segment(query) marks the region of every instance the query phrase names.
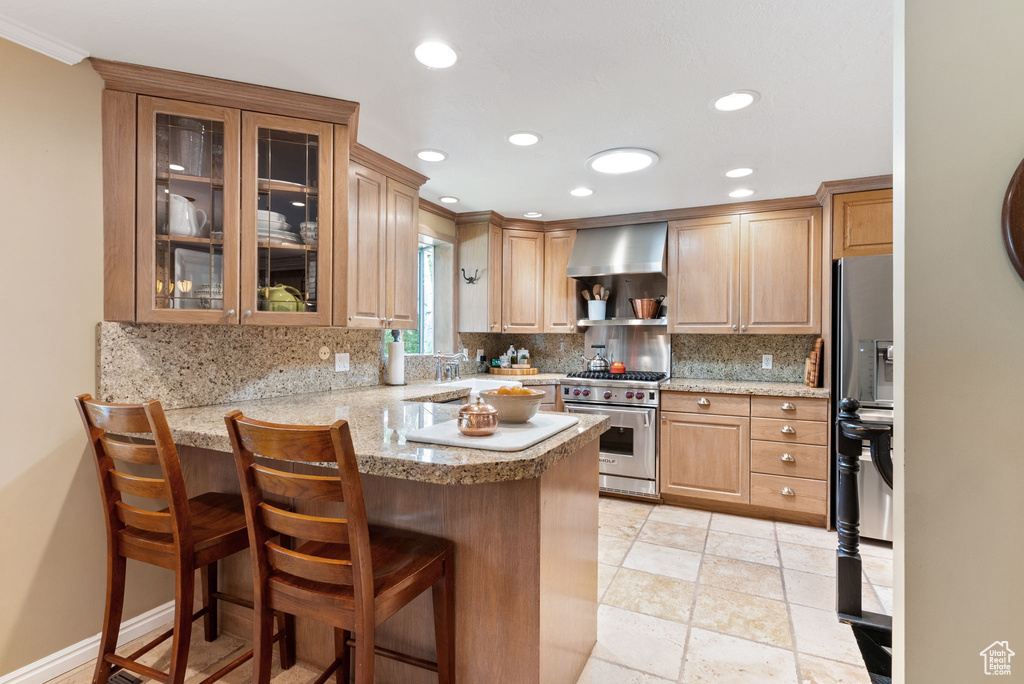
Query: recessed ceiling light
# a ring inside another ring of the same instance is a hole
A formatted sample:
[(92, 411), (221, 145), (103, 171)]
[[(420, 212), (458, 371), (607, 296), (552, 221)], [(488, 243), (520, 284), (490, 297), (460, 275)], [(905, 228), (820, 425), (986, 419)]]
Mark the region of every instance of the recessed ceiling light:
[(426, 41), (416, 46), (414, 50), (414, 55), (419, 62), (431, 69), (444, 69), (452, 66), (458, 61), (458, 53), (454, 47), (442, 41)]
[(754, 168), (744, 167), (740, 167), (742, 168), (737, 168), (724, 172), (724, 176), (731, 178), (738, 178), (745, 177), (750, 175), (754, 172)]
[(756, 192), (752, 189), (742, 188), (733, 191), (729, 193), (729, 197), (738, 198), (749, 197)]
[(587, 160), (587, 166), (594, 170), (602, 173), (615, 174), (629, 173), (641, 170), (657, 162), (659, 158), (657, 154), (652, 151), (641, 148), (616, 148), (596, 153)]
[(592, 195), (594, 191), (592, 189), (585, 187), (577, 187), (570, 191), (570, 195), (577, 197), (584, 197)]
[(294, 201), (293, 200), (292, 205), (296, 207), (304, 207), (306, 203), (298, 201)]
[(737, 90), (725, 94), (715, 99), (712, 104), (713, 108), (719, 111), (726, 112), (730, 112), (740, 110), (749, 106), (759, 99), (759, 95), (756, 91), (748, 90)]
[(459, 198), (452, 196), (443, 196), (439, 197), (439, 201), (443, 203), (450, 204), (458, 203), (460, 201)]
[(421, 160), (431, 162), (439, 162), (444, 160), (447, 158), (447, 154), (442, 151), (434, 149), (422, 149), (417, 151), (417, 157)]
[(175, 164), (169, 164), (169, 169), (173, 171), (184, 171), (185, 167), (181, 165)]
[(536, 144), (541, 140), (541, 136), (537, 133), (526, 131), (521, 131), (509, 135), (508, 140), (511, 144), (519, 146), (530, 146)]
[(542, 215), (542, 213), (533, 211), (529, 212), (525, 212), (524, 217), (533, 219), (534, 218), (540, 218)]

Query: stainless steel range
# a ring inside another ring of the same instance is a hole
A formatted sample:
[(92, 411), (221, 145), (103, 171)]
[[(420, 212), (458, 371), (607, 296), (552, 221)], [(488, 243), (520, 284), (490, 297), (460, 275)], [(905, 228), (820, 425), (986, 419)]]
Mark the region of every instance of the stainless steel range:
[(602, 371), (584, 371), (571, 373), (559, 382), (565, 412), (608, 415), (611, 420), (611, 428), (600, 437), (600, 490), (609, 492), (656, 499), (660, 497), (658, 475), (660, 382), (668, 377), (671, 363), (670, 339), (665, 325), (613, 325), (593, 325), (586, 330), (585, 343), (588, 348), (606, 346), (609, 360), (623, 362), (628, 370), (619, 374)]

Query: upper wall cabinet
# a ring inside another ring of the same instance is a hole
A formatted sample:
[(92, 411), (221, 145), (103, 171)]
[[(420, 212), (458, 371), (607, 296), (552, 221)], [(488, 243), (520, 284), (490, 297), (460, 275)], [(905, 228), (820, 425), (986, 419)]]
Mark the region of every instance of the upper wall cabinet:
[(502, 333), (544, 333), (544, 233), (523, 230), (507, 229), (503, 233), (503, 268)]
[(544, 233), (544, 278), (543, 289), (544, 309), (543, 332), (550, 333), (576, 332), (578, 286), (576, 279), (567, 277), (566, 273), (576, 234), (576, 230), (563, 230)]
[(669, 233), (669, 279), (671, 295), (668, 301), (671, 333), (821, 333), (821, 209), (794, 210), (672, 221)]
[(418, 275), (418, 189), (387, 175), (385, 170), (353, 161), (349, 171), (349, 216), (346, 239), (337, 252), (347, 264), (344, 275), (336, 276), (336, 323), (350, 327), (401, 329), (417, 329)]
[(458, 281), (458, 331), (469, 333), (501, 332), (502, 316), (502, 249), (503, 237), (501, 227), (485, 220), (477, 222), (467, 223), (458, 226), (458, 261), (461, 269), (466, 271), (468, 277), (476, 279), (471, 284), (459, 275)]
[(887, 189), (832, 195), (833, 259), (854, 256), (893, 254), (893, 194), (891, 189)]

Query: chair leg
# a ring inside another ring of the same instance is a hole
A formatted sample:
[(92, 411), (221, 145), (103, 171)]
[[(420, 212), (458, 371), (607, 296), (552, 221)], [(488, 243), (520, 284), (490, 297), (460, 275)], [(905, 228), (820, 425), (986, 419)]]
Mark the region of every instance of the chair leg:
[(372, 618), (363, 630), (357, 633), (355, 639), (355, 684), (372, 684), (374, 679), (375, 637)]
[(107, 662), (105, 656), (115, 652), (117, 644), (122, 616), (125, 588), (126, 559), (121, 556), (109, 556), (108, 561), (108, 571), (104, 620), (102, 625), (100, 647), (93, 679), (93, 684), (106, 684), (110, 675), (111, 663)]
[(193, 568), (178, 568), (176, 572), (176, 583), (174, 621), (174, 629), (170, 654), (170, 666), (168, 674), (167, 684), (183, 684), (186, 675), (191, 635), (195, 586), (194, 572)]
[(288, 670), (295, 664), (295, 629), (294, 616), (286, 613), (277, 612), (276, 617), (277, 631), (283, 634), (279, 642), (279, 658), (282, 670)]
[(273, 643), (274, 612), (264, 606), (257, 597), (254, 607), (254, 637), (252, 682), (256, 684), (269, 684), (271, 678)]
[(335, 628), (334, 632), (335, 638), (335, 652), (336, 658), (341, 658), (341, 665), (335, 674), (336, 684), (349, 684), (351, 673), (351, 651), (347, 644), (350, 634), (347, 630)]
[(218, 636), (218, 601), (212, 598), (212, 594), (218, 590), (218, 571), (217, 562), (215, 561), (201, 568), (200, 572), (202, 585), (202, 602), (207, 611), (204, 617), (204, 637), (207, 642), (213, 642)]
[(453, 558), (449, 557), (444, 562), (443, 574), (432, 587), (432, 595), (434, 614), (434, 622), (438, 669), (438, 684), (455, 684), (455, 624), (454, 601), (454, 565)]

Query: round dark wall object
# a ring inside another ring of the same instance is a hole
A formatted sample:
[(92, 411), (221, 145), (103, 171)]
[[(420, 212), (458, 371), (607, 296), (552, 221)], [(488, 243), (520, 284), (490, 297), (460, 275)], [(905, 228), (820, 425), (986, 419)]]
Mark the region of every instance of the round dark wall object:
[(1003, 233), (1006, 249), (1011, 262), (1020, 277), (1024, 280), (1024, 160), (1021, 161), (1012, 177), (1008, 186), (1004, 200), (1002, 214)]

